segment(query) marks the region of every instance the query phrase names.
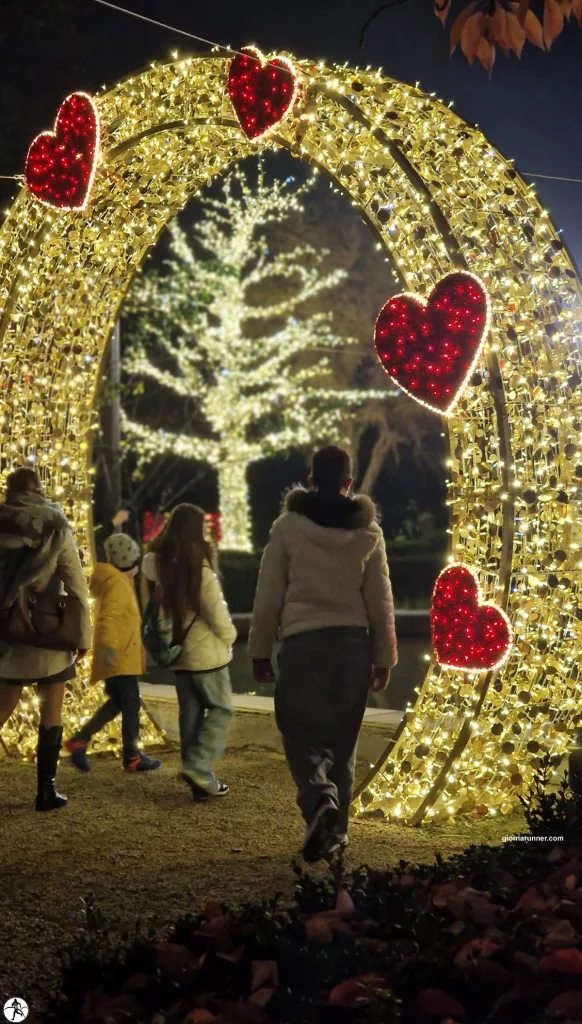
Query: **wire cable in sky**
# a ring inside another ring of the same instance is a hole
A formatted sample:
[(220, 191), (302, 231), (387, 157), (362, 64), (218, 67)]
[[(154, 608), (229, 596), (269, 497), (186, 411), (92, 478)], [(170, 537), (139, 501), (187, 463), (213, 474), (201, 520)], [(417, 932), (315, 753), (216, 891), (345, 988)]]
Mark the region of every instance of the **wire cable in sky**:
[(523, 171), (525, 172), (517, 172), (528, 177), (564, 182), (577, 183), (582, 184), (582, 178), (562, 177), (551, 175), (540, 174), (536, 174)]
[(143, 21), (189, 38), (229, 53), (234, 53), (242, 56), (246, 56), (241, 51), (228, 47), (165, 23), (159, 21), (117, 5), (106, 0), (94, 0), (94, 2), (114, 10), (128, 15)]
[[(241, 51), (220, 44), (214, 41), (203, 38), (185, 30), (176, 27), (156, 20), (144, 15), (110, 2), (110, 0), (94, 0), (94, 2), (111, 9), (138, 19), (153, 25), (184, 36), (205, 44), (225, 51), (225, 52), (243, 55)], [(536, 174), (525, 172), (520, 172), (528, 177), (556, 181), (582, 184), (582, 178), (561, 177), (552, 175)]]

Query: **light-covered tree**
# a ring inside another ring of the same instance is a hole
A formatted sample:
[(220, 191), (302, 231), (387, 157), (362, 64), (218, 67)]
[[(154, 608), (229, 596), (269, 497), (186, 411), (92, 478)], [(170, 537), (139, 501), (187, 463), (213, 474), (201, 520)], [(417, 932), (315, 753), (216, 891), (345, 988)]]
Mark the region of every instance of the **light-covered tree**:
[(146, 418), (124, 417), (124, 433), (142, 466), (166, 451), (208, 465), (217, 472), (224, 548), (249, 551), (251, 544), (247, 471), (251, 463), (293, 447), (304, 448), (323, 443), (346, 443), (345, 419), (347, 409), (357, 411), (365, 402), (391, 392), (388, 380), (385, 391), (335, 387), (330, 355), (358, 342), (334, 333), (331, 313), (306, 309), (315, 298), (338, 287), (346, 276), (344, 271), (324, 269), (328, 253), (310, 244), (300, 244), (272, 253), (265, 238), (265, 229), (301, 211), (303, 196), (312, 183), (297, 188), (293, 180), (267, 182), (262, 165), (253, 184), (240, 168), (224, 177), (220, 194), (202, 199), (203, 215), (188, 234), (176, 221), (170, 226), (171, 254), (162, 271), (145, 271), (138, 279), (130, 298), (128, 328), (132, 342), (122, 364), (135, 383), (151, 381), (184, 409), (185, 429), (162, 429), (158, 404), (148, 400)]

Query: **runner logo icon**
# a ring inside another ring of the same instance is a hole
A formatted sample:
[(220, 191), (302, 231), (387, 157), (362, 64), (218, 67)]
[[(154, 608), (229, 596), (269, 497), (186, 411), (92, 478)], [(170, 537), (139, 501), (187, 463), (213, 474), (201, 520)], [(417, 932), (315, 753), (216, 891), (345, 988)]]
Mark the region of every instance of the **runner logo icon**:
[(4, 1005), (4, 1018), (12, 1024), (26, 1020), (29, 1014), (28, 1004), (23, 1000), (19, 998), (9, 998)]

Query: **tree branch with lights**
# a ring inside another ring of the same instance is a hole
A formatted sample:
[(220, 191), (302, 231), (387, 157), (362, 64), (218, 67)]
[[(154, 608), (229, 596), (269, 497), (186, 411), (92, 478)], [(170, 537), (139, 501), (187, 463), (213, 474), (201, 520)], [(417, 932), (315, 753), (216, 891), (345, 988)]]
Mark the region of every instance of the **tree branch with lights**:
[[(392, 391), (336, 387), (331, 355), (357, 343), (357, 339), (336, 334), (331, 313), (309, 310), (313, 300), (332, 292), (346, 277), (345, 271), (324, 269), (328, 253), (310, 244), (293, 245), (289, 250), (271, 253), (265, 235), (266, 227), (302, 212), (302, 199), (312, 185), (296, 186), (291, 179), (268, 183), (261, 165), (255, 185), (238, 169), (226, 176), (219, 195), (202, 200), (203, 216), (188, 233), (175, 221), (170, 227), (170, 256), (161, 271), (149, 270), (139, 277), (129, 301), (125, 336), (131, 340), (122, 365), (136, 391), (148, 389), (136, 415), (123, 414), (125, 444), (138, 456), (138, 468), (167, 452), (206, 464), (217, 473), (224, 548), (250, 550), (251, 540), (247, 471), (251, 463), (294, 447), (307, 448), (320, 443), (349, 443), (346, 420), (369, 400), (381, 400)], [(195, 423), (195, 433), (159, 427), (158, 396), (194, 407), (194, 414), (183, 418)]]

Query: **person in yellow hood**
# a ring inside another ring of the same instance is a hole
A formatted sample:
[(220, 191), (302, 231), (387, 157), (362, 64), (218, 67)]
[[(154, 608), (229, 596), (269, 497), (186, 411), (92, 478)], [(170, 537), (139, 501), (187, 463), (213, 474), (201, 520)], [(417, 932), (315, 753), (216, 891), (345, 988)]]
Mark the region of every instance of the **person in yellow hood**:
[(95, 621), (91, 682), (104, 681), (107, 700), (92, 717), (65, 745), (75, 767), (84, 773), (89, 771), (87, 748), (92, 737), (120, 713), (122, 717), (123, 770), (127, 772), (150, 771), (160, 767), (161, 761), (147, 756), (139, 750), (139, 728), (140, 698), (138, 676), (145, 672), (145, 657), (141, 639), (141, 616), (133, 579), (137, 573), (141, 555), (140, 549), (135, 540), (126, 534), (114, 533), (104, 543), (106, 562), (96, 563), (90, 587), (91, 592), (97, 603)]

